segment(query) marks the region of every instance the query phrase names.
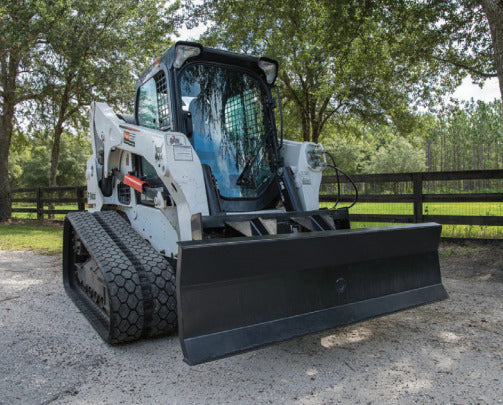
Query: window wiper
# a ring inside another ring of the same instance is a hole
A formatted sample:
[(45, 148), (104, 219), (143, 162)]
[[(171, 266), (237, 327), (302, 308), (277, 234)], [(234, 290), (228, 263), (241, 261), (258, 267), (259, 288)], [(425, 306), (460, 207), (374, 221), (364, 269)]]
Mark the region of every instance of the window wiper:
[(253, 188), (255, 187), (255, 179), (252, 178), (250, 172), (253, 164), (259, 156), (260, 154), (260, 148), (259, 151), (255, 154), (246, 162), (245, 166), (242, 171), (238, 177), (236, 181), (236, 185)]
[[(252, 188), (256, 188), (255, 179), (251, 178), (250, 171), (252, 166), (258, 157), (260, 156), (261, 148), (258, 148), (257, 152), (247, 161), (242, 171), (238, 177), (236, 181), (236, 185)], [(272, 131), (270, 128), (267, 132), (267, 137), (270, 137)]]

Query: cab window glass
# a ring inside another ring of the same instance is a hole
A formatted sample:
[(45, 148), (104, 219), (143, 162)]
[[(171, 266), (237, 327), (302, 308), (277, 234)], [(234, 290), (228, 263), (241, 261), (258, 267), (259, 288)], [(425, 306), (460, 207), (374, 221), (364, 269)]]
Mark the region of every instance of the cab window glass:
[(144, 126), (149, 128), (165, 130), (171, 129), (171, 122), (169, 110), (169, 99), (167, 83), (165, 74), (161, 71), (142, 85), (139, 90), (138, 109), (138, 117), (139, 125)]
[(138, 112), (138, 117), (139, 125), (151, 128), (157, 129), (159, 120), (155, 80), (152, 78), (141, 86), (139, 91)]
[(190, 139), (201, 162), (210, 166), (217, 183), (220, 196), (224, 198), (258, 198), (269, 186), (274, 178), (271, 155), (271, 141), (272, 127), (267, 117), (267, 110), (264, 106), (268, 99), (259, 80), (246, 72), (222, 66), (199, 64), (191, 64), (181, 72), (181, 93), (184, 110), (191, 112), (193, 125), (193, 135)]

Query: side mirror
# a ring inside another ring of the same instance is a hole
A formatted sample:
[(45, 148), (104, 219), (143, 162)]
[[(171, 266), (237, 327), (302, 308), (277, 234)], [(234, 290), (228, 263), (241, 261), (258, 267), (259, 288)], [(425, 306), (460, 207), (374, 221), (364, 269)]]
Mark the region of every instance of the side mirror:
[(193, 134), (193, 130), (192, 115), (190, 111), (186, 111), (183, 113), (185, 126), (186, 131), (186, 135), (190, 138)]

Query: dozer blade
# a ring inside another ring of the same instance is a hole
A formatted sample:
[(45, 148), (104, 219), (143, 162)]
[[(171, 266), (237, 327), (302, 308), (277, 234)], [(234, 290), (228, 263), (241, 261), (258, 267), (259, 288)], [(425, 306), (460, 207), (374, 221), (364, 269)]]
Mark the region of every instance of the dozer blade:
[(257, 237), (184, 242), (180, 242), (177, 273), (177, 292), (180, 339), (186, 363), (196, 364), (298, 336), (333, 328), (449, 297), (441, 283), (438, 253), (441, 226), (434, 223), (387, 227), (276, 235)]

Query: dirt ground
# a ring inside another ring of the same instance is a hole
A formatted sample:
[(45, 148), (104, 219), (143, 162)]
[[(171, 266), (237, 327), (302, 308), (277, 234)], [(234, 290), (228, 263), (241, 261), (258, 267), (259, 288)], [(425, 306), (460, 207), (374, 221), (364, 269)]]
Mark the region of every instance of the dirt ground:
[(193, 367), (183, 363), (177, 335), (118, 347), (105, 345), (65, 294), (61, 282), (59, 256), (43, 256), (32, 253), (0, 251), (0, 404), (124, 403), (147, 404), (297, 403), (302, 404), (369, 403), (503, 403), (503, 245), (474, 245), (462, 246), (444, 243), (441, 249), (441, 263), (445, 286), (451, 296), (448, 300), (350, 326), (284, 342), (256, 351)]

